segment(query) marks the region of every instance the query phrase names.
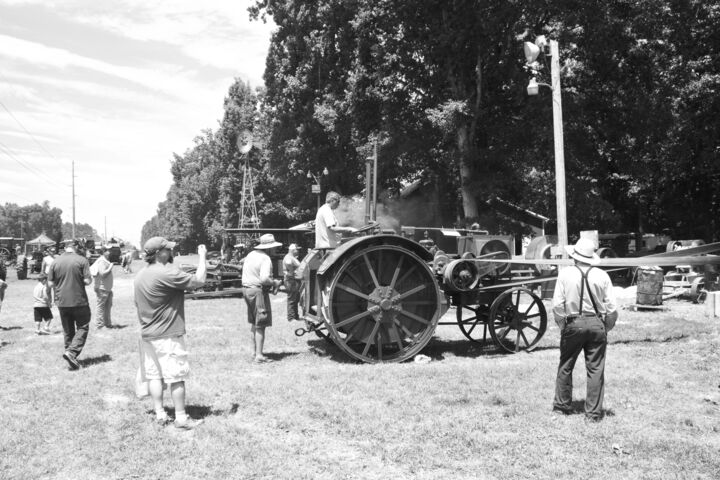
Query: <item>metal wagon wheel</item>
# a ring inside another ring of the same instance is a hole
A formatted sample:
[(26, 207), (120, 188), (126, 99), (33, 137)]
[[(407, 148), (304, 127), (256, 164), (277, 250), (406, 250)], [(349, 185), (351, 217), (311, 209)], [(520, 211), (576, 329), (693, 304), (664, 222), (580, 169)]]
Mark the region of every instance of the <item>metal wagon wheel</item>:
[(323, 292), (323, 311), (333, 341), (343, 350), (354, 358), (369, 363), (402, 361), (412, 357), (424, 348), (431, 338), (436, 328), (441, 307), (441, 295), (433, 274), (425, 262), (415, 254), (403, 248), (392, 245), (375, 245), (357, 252), (342, 261), (333, 273), (328, 287)]
[(9, 263), (11, 259), (11, 255), (10, 251), (6, 248), (2, 247), (0, 247), (0, 259), (3, 263), (4, 264)]
[(456, 319), (461, 332), (471, 341), (478, 343), (486, 343), (488, 335), (488, 316), (487, 307), (484, 305), (473, 306), (469, 305), (458, 305), (456, 309)]
[(705, 283), (704, 278), (700, 277), (694, 279), (691, 284), (690, 289), (690, 296), (691, 300), (695, 303), (703, 303), (706, 299), (707, 295), (707, 291), (705, 289)]
[(491, 305), (488, 324), (491, 335), (495, 344), (506, 352), (515, 353), (522, 351), (530, 351), (534, 349), (544, 334), (547, 326), (547, 315), (545, 307), (540, 298), (531, 291), (525, 288), (513, 288), (500, 294)]

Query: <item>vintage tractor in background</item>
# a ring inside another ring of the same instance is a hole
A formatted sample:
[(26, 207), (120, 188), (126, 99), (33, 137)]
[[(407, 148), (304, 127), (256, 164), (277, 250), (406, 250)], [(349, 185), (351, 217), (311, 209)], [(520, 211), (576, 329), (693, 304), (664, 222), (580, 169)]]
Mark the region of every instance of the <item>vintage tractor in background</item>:
[(7, 237), (0, 237), (0, 263), (1, 261), (5, 267), (10, 266), (16, 263), (17, 258), (24, 248), (25, 241), (23, 238)]
[(546, 330), (547, 314), (542, 301), (533, 288), (547, 279), (525, 278), (515, 279), (511, 270), (512, 239), (488, 235), (483, 232), (445, 230), (454, 240), (457, 251), (450, 253), (437, 249), (437, 242), (419, 242), (405, 236), (383, 233), (373, 224), (361, 229), (358, 237), (350, 239), (334, 250), (311, 250), (300, 265), (303, 277), (302, 306), (306, 327), (295, 331), (298, 336), (310, 331), (330, 340), (351, 357), (367, 363), (398, 362), (412, 358), (428, 344), (443, 316), (451, 305), (456, 308), (456, 323), (467, 338), (474, 342), (486, 342), (489, 335), (500, 350), (511, 353), (532, 350), (538, 343)]

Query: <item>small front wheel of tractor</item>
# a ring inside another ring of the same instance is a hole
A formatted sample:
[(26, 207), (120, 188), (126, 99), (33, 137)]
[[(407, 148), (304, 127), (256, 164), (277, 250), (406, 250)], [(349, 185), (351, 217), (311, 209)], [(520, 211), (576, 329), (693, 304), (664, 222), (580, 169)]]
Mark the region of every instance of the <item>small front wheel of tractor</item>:
[(491, 305), (488, 324), (492, 338), (496, 346), (509, 353), (516, 353), (520, 351), (530, 351), (534, 349), (546, 331), (547, 325), (547, 315), (545, 307), (540, 298), (527, 288), (513, 288), (500, 294)]
[(482, 306), (457, 305), (456, 310), (456, 319), (461, 332), (471, 341), (477, 343), (486, 344), (488, 335), (487, 312), (487, 308)]

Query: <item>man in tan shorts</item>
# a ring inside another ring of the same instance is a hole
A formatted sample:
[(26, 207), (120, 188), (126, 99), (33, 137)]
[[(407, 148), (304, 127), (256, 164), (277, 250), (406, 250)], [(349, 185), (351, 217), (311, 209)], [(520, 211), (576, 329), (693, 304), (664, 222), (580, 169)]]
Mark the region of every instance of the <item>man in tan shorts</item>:
[(200, 287), (204, 284), (206, 275), (206, 250), (204, 244), (198, 247), (198, 267), (194, 276), (172, 266), (174, 242), (170, 242), (163, 237), (153, 237), (144, 244), (145, 260), (149, 265), (139, 272), (134, 282), (134, 297), (141, 329), (141, 368), (149, 385), (149, 391), (154, 404), (157, 421), (163, 425), (170, 421), (163, 407), (163, 384), (168, 384), (175, 409), (175, 419), (174, 423), (177, 428), (189, 430), (201, 424), (202, 420), (194, 420), (188, 417), (185, 410), (185, 379), (189, 376), (190, 368), (188, 363), (185, 342), (184, 291)]
[(254, 351), (253, 358), (254, 363), (266, 363), (272, 361), (263, 354), (266, 328), (272, 325), (272, 318), (271, 305), (269, 297), (269, 291), (276, 291), (280, 284), (279, 280), (273, 278), (272, 269), (272, 261), (270, 257), (282, 243), (276, 242), (272, 234), (265, 234), (260, 237), (259, 244), (246, 256), (243, 266), (242, 276), (243, 296), (247, 307), (248, 317), (248, 323), (250, 323)]

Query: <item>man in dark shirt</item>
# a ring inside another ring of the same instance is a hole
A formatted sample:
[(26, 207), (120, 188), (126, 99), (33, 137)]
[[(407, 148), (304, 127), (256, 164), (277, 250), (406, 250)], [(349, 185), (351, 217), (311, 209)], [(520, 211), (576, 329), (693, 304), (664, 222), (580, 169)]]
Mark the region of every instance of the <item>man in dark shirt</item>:
[(77, 359), (86, 343), (91, 315), (87, 294), (85, 287), (91, 283), (90, 268), (87, 258), (76, 253), (78, 245), (75, 240), (65, 241), (65, 252), (50, 265), (48, 276), (48, 285), (55, 288), (55, 301), (59, 311), (64, 334), (64, 344), (65, 350), (62, 357), (67, 361), (70, 370), (78, 370), (80, 365)]
[(160, 237), (153, 237), (144, 244), (145, 260), (149, 265), (139, 272), (134, 282), (134, 299), (141, 328), (141, 366), (142, 376), (148, 381), (149, 391), (153, 401), (157, 421), (164, 425), (170, 422), (163, 406), (163, 383), (170, 385), (171, 396), (175, 407), (175, 427), (182, 429), (191, 429), (203, 422), (188, 418), (185, 409), (185, 381), (190, 372), (185, 344), (184, 290), (201, 287), (204, 283), (206, 275), (206, 250), (204, 244), (198, 247), (198, 267), (194, 276), (172, 266), (174, 243)]

